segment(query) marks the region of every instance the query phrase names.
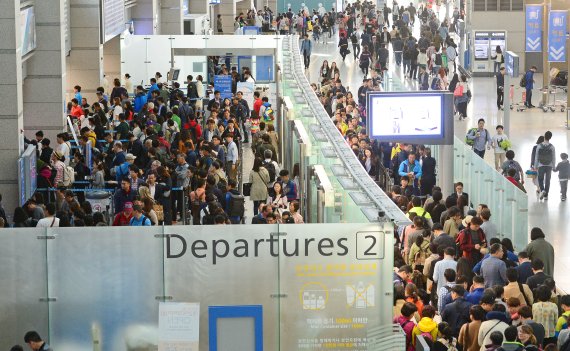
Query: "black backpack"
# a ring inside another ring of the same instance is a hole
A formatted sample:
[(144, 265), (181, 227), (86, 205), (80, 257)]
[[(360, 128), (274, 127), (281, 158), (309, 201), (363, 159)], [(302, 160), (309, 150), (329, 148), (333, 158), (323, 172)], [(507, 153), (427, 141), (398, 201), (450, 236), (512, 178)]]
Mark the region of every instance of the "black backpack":
[(190, 82), (188, 85), (188, 98), (190, 99), (194, 99), (198, 98), (197, 91), (196, 83), (194, 82)]
[(520, 87), (522, 87), (526, 88), (526, 74), (523, 74), (519, 83)]
[(442, 64), (442, 55), (441, 53), (437, 53), (435, 56), (435, 64), (439, 66), (443, 65)]
[(230, 192), (229, 207), (228, 216), (233, 217), (240, 217), (240, 218), (244, 216), (245, 208), (245, 198), (243, 195), (239, 194), (235, 194)]
[(552, 153), (552, 149), (550, 146), (546, 146), (542, 145), (538, 150), (538, 160), (541, 164), (545, 165), (549, 165), (551, 164), (553, 160)]
[(270, 182), (274, 182), (276, 178), (276, 169), (274, 163), (273, 165), (273, 161), (265, 162), (264, 160), (263, 165), (263, 167), (268, 171), (270, 179)]

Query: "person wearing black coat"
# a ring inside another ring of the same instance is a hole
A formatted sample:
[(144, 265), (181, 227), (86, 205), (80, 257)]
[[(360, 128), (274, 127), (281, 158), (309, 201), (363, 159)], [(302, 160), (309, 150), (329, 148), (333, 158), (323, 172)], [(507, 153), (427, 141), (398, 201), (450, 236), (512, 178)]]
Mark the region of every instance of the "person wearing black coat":
[(446, 305), (442, 313), (442, 320), (447, 322), (452, 329), (454, 338), (459, 336), (459, 332), (462, 326), (463, 325), (470, 322), (470, 315), (469, 311), (472, 305), (471, 303), (465, 300), (464, 296), (465, 292), (465, 288), (461, 285), (456, 285), (451, 288), (451, 295), (453, 302)]
[(160, 166), (157, 170), (158, 176), (157, 176), (155, 192), (154, 198), (159, 204), (163, 206), (164, 220), (164, 225), (172, 225), (173, 220), (172, 215), (172, 203), (171, 199), (172, 179), (169, 174), (163, 166)]
[(422, 176), (420, 182), (421, 195), (431, 195), (434, 187), (436, 183), (436, 161), (431, 155), (431, 149), (425, 147), (424, 154), (421, 158), (422, 168)]

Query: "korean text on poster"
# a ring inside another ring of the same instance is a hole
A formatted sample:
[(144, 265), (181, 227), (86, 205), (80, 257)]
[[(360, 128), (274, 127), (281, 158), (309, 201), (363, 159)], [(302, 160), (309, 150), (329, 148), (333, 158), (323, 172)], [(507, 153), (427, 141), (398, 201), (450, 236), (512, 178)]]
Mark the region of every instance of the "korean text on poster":
[(549, 15), (548, 48), (548, 62), (566, 62), (566, 39), (567, 17), (567, 10), (562, 11), (550, 11)]
[(542, 52), (542, 41), (541, 37), (542, 25), (542, 13), (543, 9), (542, 5), (526, 5), (526, 39), (525, 52)]

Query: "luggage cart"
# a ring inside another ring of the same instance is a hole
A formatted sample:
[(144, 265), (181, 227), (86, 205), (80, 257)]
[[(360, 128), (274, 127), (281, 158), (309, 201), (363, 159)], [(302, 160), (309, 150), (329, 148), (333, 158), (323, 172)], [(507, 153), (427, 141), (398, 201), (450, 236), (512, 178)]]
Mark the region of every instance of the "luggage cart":
[(566, 86), (552, 85), (550, 90), (552, 97), (552, 103), (553, 104), (549, 105), (549, 109), (554, 113), (557, 109), (561, 111), (559, 112), (564, 112), (567, 108), (566, 103), (566, 99), (557, 99), (557, 95), (559, 94), (563, 96), (566, 92)]
[[(519, 87), (515, 87), (514, 85), (511, 85), (510, 92), (509, 91), (510, 97), (512, 102), (510, 108), (512, 109), (516, 107), (516, 111), (518, 112), (525, 111), (527, 108), (525, 104), (526, 98), (526, 90)], [(515, 103), (514, 98), (515, 94), (515, 90), (520, 90), (521, 92), (521, 101)]]

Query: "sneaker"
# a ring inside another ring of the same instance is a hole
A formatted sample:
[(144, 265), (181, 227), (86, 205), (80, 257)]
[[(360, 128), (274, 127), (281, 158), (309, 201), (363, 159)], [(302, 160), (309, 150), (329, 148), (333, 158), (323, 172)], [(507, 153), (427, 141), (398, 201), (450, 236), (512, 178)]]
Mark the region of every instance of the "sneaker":
[(545, 195), (544, 198), (545, 201), (548, 200), (548, 195)]
[(561, 201), (566, 201), (566, 197), (562, 196), (564, 197), (561, 197)]
[(542, 191), (540, 194), (539, 199), (542, 200), (544, 199), (546, 195), (545, 191)]

